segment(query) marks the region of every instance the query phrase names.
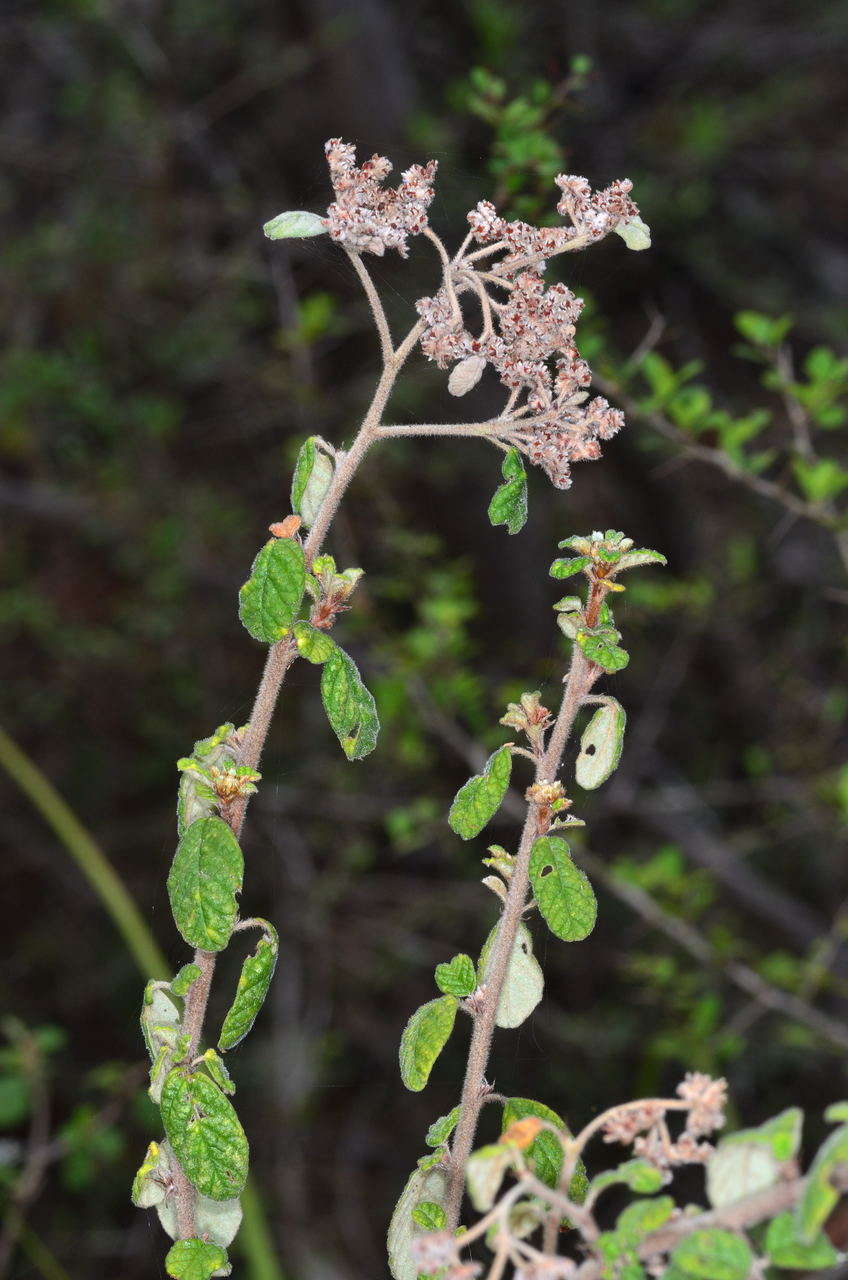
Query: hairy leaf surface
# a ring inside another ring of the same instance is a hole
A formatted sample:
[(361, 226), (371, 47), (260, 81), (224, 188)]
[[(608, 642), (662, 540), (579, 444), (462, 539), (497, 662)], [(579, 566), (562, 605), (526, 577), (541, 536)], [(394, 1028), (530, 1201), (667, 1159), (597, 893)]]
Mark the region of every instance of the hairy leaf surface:
[(568, 844), (559, 836), (537, 838), (532, 850), (529, 869), (530, 879), (539, 909), (551, 930), (556, 936), (566, 941), (581, 941), (590, 934), (594, 926), (597, 913), (597, 902), (588, 878), (572, 861)]
[(166, 1078), (162, 1092), (161, 1111), (166, 1134), (176, 1156), (192, 1184), (203, 1194), (214, 1200), (223, 1201), (237, 1197), (244, 1188), (247, 1176), (249, 1155), (247, 1139), (231, 1103), (205, 1074), (185, 1074), (181, 1069), (174, 1069)]
[(241, 890), (244, 864), (240, 847), (228, 825), (217, 817), (200, 818), (188, 828), (179, 843), (172, 865), (167, 884), (174, 920), (182, 936), (191, 946), (212, 952), (221, 951), (228, 943), (238, 912), (236, 894)]
[(452, 829), (464, 840), (472, 839), (484, 828), (500, 807), (507, 789), (511, 775), (512, 759), (510, 747), (505, 745), (493, 753), (487, 761), (482, 774), (473, 776), (458, 792), (450, 809), (449, 822)]
[(254, 951), (244, 959), (234, 1001), (224, 1020), (217, 1046), (223, 1051), (235, 1047), (250, 1031), (266, 997), (275, 970), (279, 948), (277, 932), (269, 922), (262, 921), (264, 932), (257, 943)]
[(412, 1091), (421, 1091), (425, 1086), (433, 1066), (449, 1038), (454, 1026), (458, 1002), (454, 996), (444, 995), (418, 1008), (411, 1016), (403, 1032), (400, 1044), (399, 1057), (401, 1075), (404, 1085)]
[(239, 592), (239, 618), (253, 638), (272, 645), (289, 633), (295, 621), (305, 591), (306, 571), (304, 554), (300, 543), (292, 538), (272, 538), (261, 548), (252, 565), (250, 577)]

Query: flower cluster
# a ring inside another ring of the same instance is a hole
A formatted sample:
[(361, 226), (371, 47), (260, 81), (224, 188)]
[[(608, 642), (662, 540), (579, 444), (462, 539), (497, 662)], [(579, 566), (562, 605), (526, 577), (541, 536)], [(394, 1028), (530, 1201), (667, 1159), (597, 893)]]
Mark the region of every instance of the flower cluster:
[(662, 1100), (649, 1100), (621, 1106), (610, 1116), (603, 1128), (604, 1141), (632, 1145), (635, 1153), (664, 1171), (675, 1165), (706, 1162), (713, 1150), (711, 1144), (697, 1140), (723, 1126), (727, 1087), (723, 1079), (715, 1080), (701, 1073), (688, 1073), (676, 1091), (686, 1106), (687, 1116), (684, 1130), (675, 1141), (671, 1139), (665, 1119), (669, 1104)]
[(516, 441), (531, 460), (545, 470), (557, 488), (569, 488), (571, 462), (600, 458), (600, 442), (613, 436), (623, 425), (623, 415), (600, 396), (586, 402), (592, 373), (574, 345), (575, 327), (584, 303), (561, 282), (546, 288), (537, 268), (520, 270), (509, 284), (509, 297), (497, 310), (497, 333), (491, 331), (474, 338), (444, 286), (434, 297), (420, 299), (416, 306), (426, 326), (420, 344), (425, 355), (443, 368), (453, 361), (480, 355), (496, 369), (503, 384), (513, 392), (525, 391), (531, 416), (516, 433)]
[(395, 189), (382, 187), (393, 166), (389, 160), (376, 154), (359, 166), (355, 163), (355, 147), (335, 137), (326, 142), (325, 148), (331, 180), (336, 198), (327, 211), (326, 226), (331, 237), (356, 253), (367, 252), (382, 256), (386, 249), (396, 249), (402, 257), (408, 256), (407, 237), (421, 232), (428, 225), (427, 210), (432, 200), (437, 162), (431, 160), (425, 165), (413, 165), (403, 173), (400, 185)]
[(519, 220), (507, 220), (500, 216), (491, 201), (480, 201), (467, 216), (475, 239), (482, 244), (503, 243), (510, 252), (495, 269), (496, 273), (509, 275), (520, 259), (545, 259), (563, 250), (578, 238), (588, 243), (598, 241), (610, 232), (639, 218), (638, 206), (629, 198), (633, 183), (626, 179), (618, 180), (603, 190), (594, 192), (585, 177), (560, 174), (555, 180), (562, 193), (556, 211), (570, 219), (570, 225), (554, 227), (537, 227)]

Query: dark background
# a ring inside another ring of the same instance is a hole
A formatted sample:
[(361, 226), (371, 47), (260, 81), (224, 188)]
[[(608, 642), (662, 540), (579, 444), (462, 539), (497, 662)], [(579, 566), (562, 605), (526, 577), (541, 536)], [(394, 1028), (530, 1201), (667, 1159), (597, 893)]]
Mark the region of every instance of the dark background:
[[(674, 365), (696, 358), (716, 404), (738, 413), (765, 404), (778, 444), (788, 429), (781, 402), (759, 387), (759, 368), (736, 357), (735, 311), (795, 315), (794, 351), (844, 341), (848, 5), (678, 0), (551, 3), (211, 0), (60, 0), (5, 6), (0, 28), (3, 355), (0, 391), (2, 721), (103, 847), (175, 967), (188, 958), (171, 924), (164, 884), (174, 845), (175, 760), (223, 720), (246, 720), (264, 655), (237, 622), (236, 593), (269, 523), (287, 513), (291, 460), (306, 433), (349, 441), (373, 385), (378, 355), (366, 308), (344, 255), (326, 239), (271, 246), (260, 225), (285, 207), (323, 209), (330, 199), (321, 146), (334, 133), (391, 156), (398, 168), (434, 155), (441, 163), (431, 221), (455, 247), (469, 206), (498, 187), (492, 129), (469, 108), (468, 71), (483, 65), (519, 94), (539, 78), (561, 86), (579, 54), (593, 60), (548, 123), (572, 170), (598, 185), (631, 176), (655, 248), (631, 255), (616, 237), (569, 263), (564, 278), (595, 301), (586, 333), (603, 334), (610, 362), (633, 350), (658, 314), (666, 321), (659, 348)], [(396, 1069), (397, 1040), (410, 1011), (433, 994), (431, 967), (460, 949), (476, 953), (495, 917), (495, 900), (478, 884), (483, 842), (464, 845), (448, 831), (445, 811), (467, 772), (463, 734), (491, 748), (507, 697), (540, 687), (552, 698), (566, 657), (549, 606), (561, 591), (545, 576), (559, 538), (611, 525), (668, 554), (669, 569), (644, 572), (620, 612), (632, 664), (605, 684), (628, 708), (631, 736), (615, 781), (575, 805), (589, 823), (581, 848), (682, 926), (688, 950), (596, 876), (601, 920), (589, 942), (569, 947), (537, 935), (547, 999), (521, 1031), (497, 1034), (492, 1069), (499, 1091), (538, 1098), (580, 1122), (608, 1103), (673, 1085), (686, 1068), (727, 1073), (737, 1121), (756, 1122), (794, 1101), (809, 1106), (816, 1137), (822, 1103), (845, 1092), (845, 1050), (786, 1013), (764, 1012), (738, 985), (739, 964), (843, 1021), (848, 967), (838, 907), (848, 892), (844, 755), (846, 572), (829, 533), (667, 446), (639, 414), (565, 495), (532, 472), (529, 526), (514, 539), (488, 525), (485, 508), (499, 477), (496, 455), (465, 441), (386, 444), (366, 464), (329, 539), (332, 551), (368, 573), (336, 636), (356, 657), (385, 719), (377, 752), (349, 766), (322, 717), (315, 670), (299, 663), (288, 680), (246, 830), (245, 912), (270, 916), (282, 934), (279, 973), (256, 1032), (231, 1058), (255, 1170), (285, 1274), (299, 1279), (382, 1275), (384, 1225), (432, 1120), (456, 1101), (467, 1031), (456, 1034), (423, 1095), (405, 1094)], [(140, 977), (102, 905), (36, 810), (3, 776), (4, 1008), (50, 1041), (50, 1160), (8, 1275), (51, 1274), (40, 1248), (71, 1277), (160, 1275), (165, 1241), (154, 1218), (131, 1208), (127, 1188), (157, 1121), (138, 1093)], [(410, 262), (371, 260), (397, 332), (437, 281), (431, 248), (415, 241)], [(418, 360), (397, 394), (395, 418), (449, 417), (443, 375)], [(28, 1132), (15, 1053), (4, 1057), (6, 1197)], [(556, 191), (531, 178), (519, 196), (552, 210)], [(224, 960), (214, 1002), (219, 1013), (238, 961)], [(491, 836), (508, 844), (515, 830), (505, 815)]]

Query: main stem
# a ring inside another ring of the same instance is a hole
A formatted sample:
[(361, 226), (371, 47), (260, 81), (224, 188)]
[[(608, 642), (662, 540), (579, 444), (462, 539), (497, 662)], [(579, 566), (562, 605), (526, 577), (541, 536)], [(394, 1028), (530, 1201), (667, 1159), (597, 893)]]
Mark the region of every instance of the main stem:
[[(473, 1146), (481, 1108), (487, 1093), (486, 1074), (498, 1008), (520, 921), (527, 905), (530, 857), (535, 840), (540, 834), (535, 806), (529, 805), (512, 871), (508, 892), (495, 939), (483, 1006), (475, 1017), (460, 1105), (460, 1115), (452, 1145), (448, 1181), (446, 1230), (454, 1231), (458, 1225), (464, 1186), (465, 1168)], [(563, 753), (577, 713), (600, 673), (600, 669), (588, 661), (576, 645), (572, 662), (566, 678), (562, 702), (544, 753), (536, 765), (535, 782), (553, 781), (561, 763)]]
[[(419, 321), (396, 349), (387, 348), (386, 338), (388, 331), (381, 309), (376, 315), (384, 359), (383, 369), (371, 403), (349, 451), (337, 454), (337, 467), (317, 518), (304, 544), (305, 557), (309, 565), (320, 550), (341, 501), (367, 451), (377, 437), (381, 418), (401, 368), (414, 347), (424, 326)], [(251, 714), (239, 752), (239, 763), (253, 769), (259, 764), (284, 678), (298, 653), (291, 637), (285, 637), (270, 648)], [(198, 1051), (216, 962), (216, 954), (198, 949), (193, 957), (201, 973), (189, 990), (184, 1006), (183, 1029), (190, 1037), (186, 1060), (191, 1061)], [(196, 1236), (196, 1191), (175, 1157), (172, 1164), (178, 1235), (182, 1240)], [(237, 799), (222, 816), (238, 840), (245, 820), (248, 796)], [(358, 259), (354, 263), (361, 280), (368, 273)], [(375, 308), (371, 292), (368, 299)]]

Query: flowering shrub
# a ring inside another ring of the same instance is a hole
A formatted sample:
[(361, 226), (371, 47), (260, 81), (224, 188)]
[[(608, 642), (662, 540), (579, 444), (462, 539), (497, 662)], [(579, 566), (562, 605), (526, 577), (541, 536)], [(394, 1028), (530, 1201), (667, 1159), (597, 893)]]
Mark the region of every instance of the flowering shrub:
[[(355, 663), (330, 633), (350, 603), (363, 570), (340, 567), (322, 548), (339, 503), (365, 456), (382, 439), (420, 435), (480, 438), (502, 452), (502, 482), (491, 499), (488, 518), (514, 535), (528, 518), (524, 457), (543, 467), (557, 488), (571, 485), (571, 463), (600, 457), (600, 445), (622, 427), (622, 414), (588, 392), (593, 376), (574, 343), (581, 302), (565, 285), (544, 283), (548, 259), (591, 245), (613, 230), (633, 249), (647, 248), (650, 237), (624, 180), (595, 193), (584, 178), (559, 176), (561, 228), (503, 220), (486, 201), (468, 213), (469, 231), (453, 257), (428, 223), (436, 163), (408, 168), (396, 189), (385, 185), (392, 166), (379, 155), (357, 166), (353, 147), (333, 138), (326, 149), (335, 198), (324, 216), (301, 211), (282, 213), (264, 228), (271, 239), (327, 234), (345, 250), (369, 299), (383, 357), (375, 391), (349, 450), (312, 436), (303, 443), (291, 481), (291, 512), (273, 521), (239, 596), (239, 616), (249, 634), (269, 650), (253, 709), (245, 727), (223, 724), (179, 761), (178, 844), (167, 883), (174, 922), (193, 954), (171, 980), (147, 983), (140, 1022), (151, 1060), (149, 1093), (160, 1108), (164, 1139), (152, 1142), (132, 1186), (135, 1204), (154, 1209), (174, 1243), (165, 1260), (169, 1276), (190, 1280), (230, 1274), (227, 1249), (238, 1230), (249, 1162), (248, 1140), (234, 1109), (227, 1057), (250, 1032), (270, 987), (280, 945), (273, 923), (238, 913), (245, 862), (238, 842), (250, 797), (259, 785), (262, 749), (285, 675), (298, 658), (319, 667), (322, 704), (346, 758), (360, 761), (378, 744), (379, 711)], [(556, 1111), (539, 1101), (499, 1096), (486, 1080), (494, 1027), (519, 1027), (543, 998), (544, 976), (533, 951), (533, 912), (558, 939), (576, 944), (592, 932), (598, 909), (591, 883), (572, 857), (567, 831), (582, 825), (559, 771), (578, 717), (589, 708), (574, 768), (578, 788), (596, 789), (613, 773), (621, 755), (627, 715), (616, 699), (594, 687), (629, 662), (611, 607), (627, 571), (664, 563), (663, 556), (611, 529), (565, 539), (549, 572), (555, 580), (585, 579), (585, 593), (564, 596), (552, 608), (573, 651), (556, 712), (533, 690), (508, 706), (500, 722), (518, 739), (501, 745), (457, 794), (448, 818), (463, 840), (478, 837), (509, 794), (514, 767), (531, 767), (520, 801), (524, 823), (514, 851), (490, 845), (483, 882), (501, 903), (500, 919), (474, 958), (462, 952), (435, 968), (437, 996), (412, 1014), (400, 1040), (400, 1072), (407, 1089), (422, 1091), (462, 1012), (472, 1023), (464, 1085), (456, 1108), (434, 1122), (388, 1228), (389, 1266), (396, 1280), (436, 1275), (456, 1280), (484, 1272), (498, 1280), (509, 1266), (521, 1280), (545, 1276), (637, 1280), (647, 1273), (694, 1280), (744, 1280), (767, 1264), (820, 1268), (836, 1258), (821, 1229), (846, 1179), (848, 1105), (830, 1108), (838, 1126), (803, 1179), (796, 1165), (801, 1116), (794, 1110), (712, 1147), (707, 1139), (724, 1124), (725, 1082), (689, 1073), (674, 1098), (637, 1100), (612, 1108), (573, 1135)], [(470, 391), (490, 365), (507, 391), (502, 411), (482, 422), (392, 424), (383, 421), (388, 400), (404, 364), (416, 349), (449, 373), (448, 390), (458, 398)], [(418, 320), (397, 343), (362, 255), (406, 254), (415, 235), (434, 246), (441, 272), (437, 291), (417, 303)], [(205, 1012), (218, 956), (242, 931), (256, 937), (217, 1035), (207, 1032)], [(710, 1210), (682, 1208), (663, 1189), (679, 1166), (706, 1165)], [(625, 1163), (590, 1178), (583, 1155), (594, 1136), (633, 1148)], [(595, 1207), (602, 1192), (617, 1185), (638, 1196), (608, 1225)], [(491, 1104), (502, 1110), (499, 1140), (475, 1148), (480, 1113)], [(768, 1220), (765, 1238), (747, 1233)]]

